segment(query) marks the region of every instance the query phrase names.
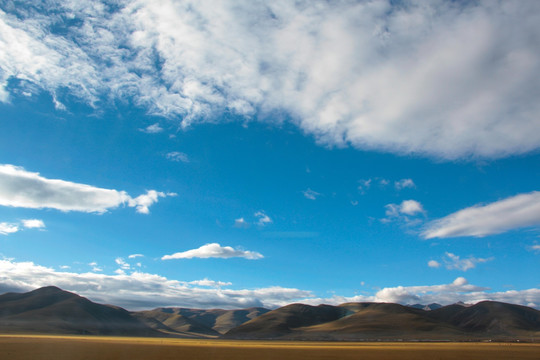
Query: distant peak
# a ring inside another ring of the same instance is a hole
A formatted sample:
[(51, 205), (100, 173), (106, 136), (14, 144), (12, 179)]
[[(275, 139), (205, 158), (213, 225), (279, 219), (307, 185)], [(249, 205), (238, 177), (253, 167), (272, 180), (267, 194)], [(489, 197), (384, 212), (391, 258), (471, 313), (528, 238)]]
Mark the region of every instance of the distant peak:
[(67, 294), (71, 294), (76, 295), (74, 294), (59, 288), (55, 286), (45, 286), (47, 287), (42, 287), (32, 291), (29, 293), (38, 294), (58, 294), (62, 293)]

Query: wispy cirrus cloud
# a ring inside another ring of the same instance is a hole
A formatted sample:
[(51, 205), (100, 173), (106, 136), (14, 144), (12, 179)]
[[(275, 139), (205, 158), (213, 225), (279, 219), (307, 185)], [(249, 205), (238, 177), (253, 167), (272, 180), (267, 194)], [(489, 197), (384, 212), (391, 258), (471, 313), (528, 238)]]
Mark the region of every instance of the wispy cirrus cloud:
[(229, 246), (222, 246), (217, 243), (208, 243), (196, 249), (189, 250), (182, 252), (178, 252), (171, 255), (166, 255), (161, 258), (162, 260), (181, 259), (204, 258), (225, 258), (223, 259), (238, 257), (254, 260), (263, 258), (263, 255), (257, 252), (238, 249), (235, 249)]
[(261, 226), (265, 226), (272, 223), (273, 222), (271, 218), (263, 211), (259, 211), (254, 214), (254, 215), (257, 219), (258, 217), (257, 224), (257, 225)]
[(308, 189), (302, 192), (305, 198), (312, 200), (316, 200), (321, 194), (309, 188)]
[[(468, 270), (473, 269), (479, 264), (485, 263), (494, 260), (494, 257), (486, 258), (479, 258), (472, 256), (466, 257), (468, 258), (463, 258), (450, 252), (446, 252), (443, 257), (442, 261), (447, 270), (459, 270), (464, 272)], [(428, 266), (434, 268), (438, 268), (442, 266), (441, 262), (435, 260), (431, 260), (428, 262)]]
[(0, 101), (8, 101), (13, 92), (9, 81), (17, 80), (21, 91), (28, 93), (36, 86), (51, 93), (57, 108), (63, 108), (62, 89), (96, 107), (100, 98), (129, 99), (150, 113), (178, 120), (183, 128), (201, 122), (217, 122), (224, 111), (243, 118), (259, 113), (258, 120), (272, 122), (272, 110), (287, 111), (292, 122), (321, 142), (333, 145), (349, 144), (362, 149), (388, 151), (401, 154), (419, 154), (447, 159), (478, 157), (497, 158), (539, 149), (540, 137), (537, 127), (540, 87), (536, 75), (540, 69), (540, 30), (537, 17), (540, 7), (537, 2), (432, 2), (425, 4), (405, 0), (397, 5), (387, 1), (329, 3), (324, 1), (255, 3), (248, 1), (188, 2), (133, 0), (111, 7), (104, 1), (59, 2), (48, 0), (27, 8), (0, 6)]
[(428, 223), (422, 234), (425, 239), (471, 236), (480, 237), (502, 233), (508, 231), (521, 228), (540, 225), (540, 192), (536, 191), (529, 193), (521, 194), (494, 202), (486, 205), (478, 205), (466, 208), (451, 214), (443, 218)]
[[(123, 205), (136, 208), (137, 213), (148, 214), (150, 206), (158, 201), (159, 197), (174, 196), (177, 194), (158, 192), (150, 189), (147, 193), (133, 198), (124, 191), (100, 188), (89, 185), (76, 183), (58, 179), (48, 179), (35, 172), (30, 172), (21, 167), (10, 165), (0, 165), (0, 206), (18, 207), (38, 209), (49, 208), (65, 211), (74, 211), (102, 213)], [(39, 225), (35, 221), (28, 224)]]
[(186, 163), (190, 162), (188, 155), (182, 152), (174, 151), (166, 154), (166, 158), (171, 161), (178, 162), (182, 162)]

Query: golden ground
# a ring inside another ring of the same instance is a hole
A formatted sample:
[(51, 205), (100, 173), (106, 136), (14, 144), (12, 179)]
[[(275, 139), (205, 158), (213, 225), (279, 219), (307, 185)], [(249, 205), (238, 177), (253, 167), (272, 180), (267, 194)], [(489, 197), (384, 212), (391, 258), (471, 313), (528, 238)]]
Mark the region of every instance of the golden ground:
[(144, 338), (77, 336), (17, 335), (0, 335), (0, 359), (56, 360), (103, 359), (119, 360), (177, 359), (187, 360), (198, 359), (211, 360), (240, 359), (271, 360), (308, 359), (357, 359), (361, 360), (380, 359), (491, 359), (540, 359), (540, 344), (496, 343), (381, 343), (305, 342), (265, 341), (242, 341)]

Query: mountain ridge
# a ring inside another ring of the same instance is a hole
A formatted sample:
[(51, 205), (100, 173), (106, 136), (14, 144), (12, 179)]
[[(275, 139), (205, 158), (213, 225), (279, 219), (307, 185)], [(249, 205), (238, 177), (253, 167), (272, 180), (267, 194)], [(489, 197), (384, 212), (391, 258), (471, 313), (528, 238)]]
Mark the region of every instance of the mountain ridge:
[(370, 302), (312, 306), (298, 303), (288, 305), (272, 310), (261, 308), (253, 308), (229, 310), (217, 309), (193, 309), (173, 307), (131, 312), (117, 306), (97, 304), (79, 295), (50, 286), (23, 293), (7, 293), (0, 295), (0, 333), (41, 333), (194, 338), (310, 340), (352, 341), (383, 340), (387, 341), (406, 340), (414, 341), (423, 340), (477, 341), (495, 339), (506, 341), (521, 339), (528, 341), (540, 341), (540, 311), (525, 306), (491, 301), (483, 301), (476, 304), (453, 304), (442, 307), (438, 304), (420, 305), (406, 305)]

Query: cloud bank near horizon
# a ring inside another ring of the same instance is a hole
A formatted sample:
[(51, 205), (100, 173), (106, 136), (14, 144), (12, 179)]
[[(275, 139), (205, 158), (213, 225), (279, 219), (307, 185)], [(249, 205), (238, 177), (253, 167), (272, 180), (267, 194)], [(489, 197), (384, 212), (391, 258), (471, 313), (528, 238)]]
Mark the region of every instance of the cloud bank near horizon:
[[(49, 92), (57, 110), (65, 110), (66, 92), (97, 109), (103, 101), (128, 98), (151, 114), (168, 118), (185, 128), (197, 123), (226, 121), (219, 115), (227, 112), (246, 120), (277, 122), (273, 114), (280, 113), (322, 143), (340, 146), (348, 144), (361, 149), (420, 155), (445, 159), (474, 158), (497, 158), (529, 152), (540, 147), (538, 127), (540, 84), (540, 3), (534, 1), (474, 2), (432, 1), (428, 3), (409, 0), (393, 6), (389, 0), (331, 3), (320, 1), (307, 2), (275, 1), (270, 4), (247, 1), (176, 2), (172, 1), (128, 0), (117, 3), (115, 7), (104, 1), (63, 2), (47, 0), (28, 8), (0, 5), (0, 101), (7, 102), (18, 93)], [(146, 129), (155, 134), (160, 126), (155, 124)]]
[(141, 310), (159, 307), (218, 308), (232, 309), (259, 306), (274, 308), (297, 302), (315, 305), (322, 304), (339, 304), (347, 302), (388, 302), (404, 304), (421, 304), (438, 303), (444, 305), (459, 302), (474, 303), (485, 300), (501, 301), (535, 307), (540, 306), (540, 289), (512, 290), (501, 292), (490, 292), (488, 288), (469, 284), (465, 278), (459, 277), (449, 284), (435, 285), (386, 287), (371, 295), (359, 295), (350, 297), (335, 295), (330, 298), (316, 297), (311, 291), (277, 286), (273, 286), (254, 289), (222, 289), (221, 286), (231, 286), (230, 282), (207, 280), (183, 281), (168, 279), (163, 276), (136, 271), (113, 275), (92, 272), (82, 273), (60, 271), (28, 262), (18, 262), (11, 259), (2, 259), (0, 263), (0, 292), (23, 292), (46, 286), (53, 285), (68, 291), (73, 291), (94, 301), (121, 306), (130, 310)]

